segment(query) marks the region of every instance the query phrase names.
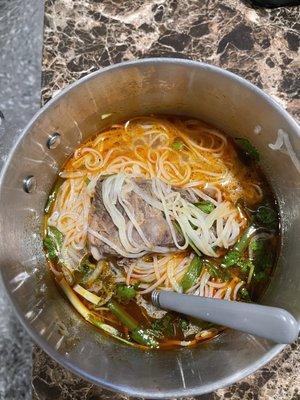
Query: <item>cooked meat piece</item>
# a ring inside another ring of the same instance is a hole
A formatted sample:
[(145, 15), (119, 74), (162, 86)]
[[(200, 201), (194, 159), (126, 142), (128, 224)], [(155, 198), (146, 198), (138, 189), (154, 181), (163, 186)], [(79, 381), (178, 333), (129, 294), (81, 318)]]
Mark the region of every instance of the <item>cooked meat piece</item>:
[(188, 189), (185, 189), (173, 188), (173, 190), (179, 192), (182, 198), (189, 202), (194, 203), (198, 201), (199, 199), (195, 194)]
[[(133, 212), (136, 220), (150, 245), (147, 250), (149, 252), (157, 246), (170, 248), (175, 250), (175, 245), (167, 222), (164, 217), (163, 212), (153, 207), (147, 203), (139, 195), (132, 191), (128, 191), (125, 195), (125, 199), (128, 205)], [(120, 249), (124, 249), (119, 238), (119, 232), (110, 215), (103, 204), (102, 191), (103, 180), (98, 180), (95, 191), (95, 195), (93, 200), (89, 217), (89, 224), (90, 228), (111, 241)], [(115, 256), (122, 257), (119, 253), (95, 236), (88, 234), (88, 240), (91, 251), (93, 255), (96, 259), (104, 258), (110, 256)], [(144, 192), (151, 195), (151, 181), (137, 178), (134, 178), (134, 183)], [(145, 246), (144, 242), (134, 226), (132, 229), (132, 236), (133, 242), (140, 246)], [(116, 207), (122, 214), (127, 225), (130, 221), (123, 207), (117, 202)], [(181, 235), (177, 233), (177, 240), (181, 243), (183, 239)]]

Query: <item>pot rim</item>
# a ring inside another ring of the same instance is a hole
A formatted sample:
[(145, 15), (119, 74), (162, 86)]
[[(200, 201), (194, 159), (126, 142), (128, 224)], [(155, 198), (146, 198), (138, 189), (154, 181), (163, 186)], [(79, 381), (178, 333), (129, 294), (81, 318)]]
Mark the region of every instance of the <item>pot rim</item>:
[[(74, 365), (69, 361), (67, 357), (60, 354), (56, 349), (49, 345), (47, 341), (35, 331), (22, 313), (14, 299), (9, 295), (9, 291), (7, 286), (2, 278), (2, 273), (0, 273), (4, 288), (18, 318), (25, 329), (37, 344), (52, 358), (70, 371), (92, 383), (113, 391), (137, 397), (156, 398), (166, 398), (199, 395), (212, 392), (213, 391), (230, 385), (244, 378), (263, 366), (279, 353), (286, 345), (276, 344), (261, 357), (242, 370), (230, 376), (205, 385), (192, 389), (168, 390), (163, 393), (158, 390), (152, 392), (133, 389), (127, 386), (110, 383), (102, 379), (97, 379)], [(177, 58), (160, 57), (158, 58), (147, 58), (119, 63), (102, 68), (83, 77), (62, 89), (55, 97), (51, 99), (33, 116), (11, 148), (7, 158), (0, 174), (0, 188), (9, 165), (15, 150), (31, 128), (32, 125), (38, 120), (40, 116), (57, 103), (68, 93), (76, 89), (76, 87), (87, 81), (91, 80), (96, 76), (115, 70), (120, 70), (129, 66), (133, 66), (157, 64), (174, 64), (187, 67), (192, 66), (206, 70), (213, 71), (239, 83), (251, 91), (255, 93), (272, 106), (277, 112), (283, 116), (300, 137), (300, 127), (291, 115), (278, 103), (271, 97), (259, 88), (245, 79), (231, 72), (219, 67), (209, 64), (193, 60)]]

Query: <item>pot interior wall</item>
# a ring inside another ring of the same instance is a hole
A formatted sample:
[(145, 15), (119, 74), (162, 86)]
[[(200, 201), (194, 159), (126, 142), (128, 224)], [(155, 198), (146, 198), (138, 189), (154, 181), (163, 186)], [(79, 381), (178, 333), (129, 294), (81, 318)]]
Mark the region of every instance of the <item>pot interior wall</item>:
[[(278, 128), (288, 131), (295, 150), (300, 150), (299, 130), (288, 117), (256, 89), (233, 76), (210, 66), (178, 61), (154, 61), (118, 66), (90, 76), (57, 97), (31, 123), (10, 155), (1, 183), (1, 271), (6, 288), (21, 318), (36, 340), (56, 359), (88, 379), (116, 390), (147, 397), (178, 396), (188, 393), (203, 393), (234, 381), (253, 369), (279, 347), (268, 341), (229, 330), (214, 340), (197, 348), (160, 352), (144, 352), (124, 346), (101, 334), (81, 319), (57, 289), (47, 269), (41, 243), (44, 205), (58, 170), (79, 143), (112, 123), (137, 115), (153, 113), (189, 115), (210, 122), (230, 135), (247, 136), (256, 146), (262, 155), (263, 167), (275, 190), (281, 208), (283, 239), (282, 250), (274, 278), (262, 302), (287, 308), (299, 319), (300, 315), (300, 274), (299, 270), (300, 252), (297, 240), (300, 236), (299, 209), (300, 187), (299, 174), (287, 155), (270, 149), (267, 144), (276, 142)], [(22, 182), (27, 175), (33, 175), (37, 182), (36, 190), (29, 194), (24, 192)], [(48, 137), (53, 132), (61, 133), (61, 144), (55, 149), (49, 150), (46, 145)], [(258, 135), (254, 133), (258, 126), (262, 129)]]

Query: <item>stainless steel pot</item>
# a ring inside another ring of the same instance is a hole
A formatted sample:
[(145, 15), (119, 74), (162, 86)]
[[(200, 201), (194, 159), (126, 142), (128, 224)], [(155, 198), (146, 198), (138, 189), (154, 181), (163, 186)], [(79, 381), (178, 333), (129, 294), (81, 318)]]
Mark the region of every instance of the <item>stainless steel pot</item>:
[(147, 113), (181, 114), (200, 118), (217, 126), (230, 135), (247, 136), (254, 142), (262, 156), (264, 169), (276, 192), (281, 209), (283, 238), (280, 259), (273, 279), (263, 299), (263, 303), (287, 308), (300, 320), (300, 224), (299, 220), (300, 176), (287, 154), (271, 150), (267, 144), (275, 142), (279, 127), (287, 132), (295, 150), (300, 150), (300, 129), (291, 116), (262, 91), (236, 75), (212, 66), (191, 61), (159, 58), (121, 64), (103, 69), (84, 78), (68, 87), (46, 105), (31, 121), (11, 151), (1, 176), (0, 188), (1, 208), (0, 225), (1, 245), (0, 260), (2, 277), (9, 296), (21, 321), (35, 341), (54, 359), (77, 374), (98, 385), (135, 396), (158, 398), (188, 396), (202, 394), (233, 383), (258, 369), (278, 353), (283, 347), (262, 339), (228, 330), (219, 337), (194, 349), (184, 348), (179, 350), (146, 352), (125, 346), (102, 334), (84, 322), (58, 290), (46, 265), (41, 243), (43, 211), (47, 196), (61, 166), (77, 145), (88, 136), (119, 120)]

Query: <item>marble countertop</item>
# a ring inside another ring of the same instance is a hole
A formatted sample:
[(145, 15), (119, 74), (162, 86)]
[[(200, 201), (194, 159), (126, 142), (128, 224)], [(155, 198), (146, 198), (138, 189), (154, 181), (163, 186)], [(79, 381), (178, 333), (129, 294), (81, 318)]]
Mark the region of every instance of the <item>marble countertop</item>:
[[(271, 95), (299, 120), (300, 117), (300, 69), (299, 44), (300, 38), (299, 7), (285, 9), (263, 10), (249, 8), (243, 1), (233, 0), (222, 1), (218, 0), (141, 0), (128, 1), (106, 0), (47, 0), (45, 7), (44, 45), (42, 71), (42, 102), (46, 102), (68, 84), (99, 68), (113, 63), (145, 57), (164, 56), (192, 58), (217, 65), (230, 70), (248, 79)], [(269, 364), (251, 376), (232, 386), (201, 397), (206, 400), (229, 399), (295, 400), (300, 398), (300, 343), (289, 346)], [(127, 396), (116, 395), (95, 386), (73, 375), (59, 366), (39, 349), (35, 346), (33, 356), (33, 396), (34, 400), (51, 399), (121, 399)]]

